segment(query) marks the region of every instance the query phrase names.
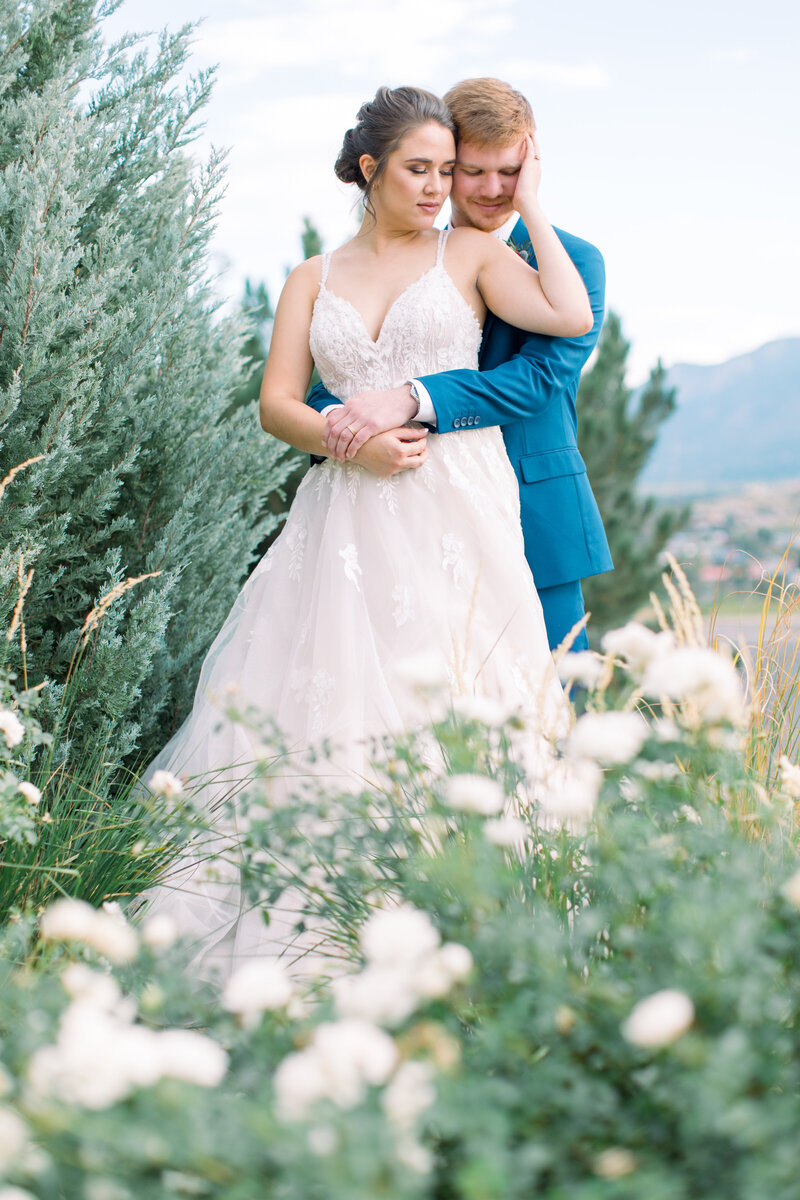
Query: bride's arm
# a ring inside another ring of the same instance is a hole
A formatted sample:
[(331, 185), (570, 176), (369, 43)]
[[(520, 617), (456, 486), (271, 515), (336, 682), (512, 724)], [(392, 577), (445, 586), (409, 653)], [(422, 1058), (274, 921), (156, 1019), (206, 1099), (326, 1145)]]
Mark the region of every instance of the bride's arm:
[(318, 259), (310, 259), (293, 270), (286, 281), (277, 306), (268, 356), (260, 392), (260, 419), (263, 430), (296, 448), (318, 456), (327, 456), (328, 452), (322, 441), (325, 419), (304, 403), (313, 368), (313, 362), (309, 346), (309, 332), (314, 301), (319, 284), (320, 266)]
[(470, 255), (475, 267), (475, 284), (488, 308), (503, 320), (519, 329), (556, 336), (576, 337), (587, 333), (593, 326), (593, 315), (584, 283), (561, 242), (543, 212), (538, 202), (539, 161), (534, 152), (534, 141), (528, 136), (526, 152), (518, 177), (513, 204), (525, 222), (539, 269), (535, 271), (504, 243), (489, 235), (464, 227), (453, 230), (453, 256)]

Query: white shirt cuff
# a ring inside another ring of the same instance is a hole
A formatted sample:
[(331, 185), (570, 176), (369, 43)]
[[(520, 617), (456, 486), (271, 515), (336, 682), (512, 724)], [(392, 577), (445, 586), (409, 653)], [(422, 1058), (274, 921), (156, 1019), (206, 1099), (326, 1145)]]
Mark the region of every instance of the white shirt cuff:
[(320, 410), (320, 415), (326, 417), (333, 410), (341, 408), (341, 405), (331, 404)]
[(419, 380), (415, 379), (411, 381), (416, 387), (419, 400), (419, 410), (415, 420), (430, 426), (437, 427), (437, 418), (434, 406), (429, 393), (423, 384)]

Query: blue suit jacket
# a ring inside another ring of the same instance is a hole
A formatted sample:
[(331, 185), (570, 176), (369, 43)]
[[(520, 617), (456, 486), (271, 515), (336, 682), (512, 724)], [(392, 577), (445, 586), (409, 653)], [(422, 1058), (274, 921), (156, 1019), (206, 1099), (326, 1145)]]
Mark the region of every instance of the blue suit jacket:
[[(489, 313), (485, 323), (478, 370), (462, 369), (421, 377), (436, 410), (438, 434), (481, 425), (500, 425), (509, 456), (519, 481), (525, 552), (538, 589), (566, 583), (612, 569), (613, 564), (599, 511), (577, 445), (576, 398), (581, 370), (596, 343), (603, 319), (605, 276), (603, 258), (595, 246), (562, 230), (555, 230), (586, 284), (594, 318), (592, 330), (579, 338), (559, 338), (521, 331)], [(511, 240), (534, 267), (536, 262), (524, 222), (518, 221)], [(318, 411), (337, 400), (318, 385), (307, 401)]]

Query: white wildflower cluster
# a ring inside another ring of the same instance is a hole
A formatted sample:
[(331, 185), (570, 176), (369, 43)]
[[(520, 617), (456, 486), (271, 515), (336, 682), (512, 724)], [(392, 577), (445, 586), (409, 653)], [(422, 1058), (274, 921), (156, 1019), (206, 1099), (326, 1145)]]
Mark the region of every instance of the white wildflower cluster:
[(124, 918), (118, 905), (107, 905), (97, 910), (83, 900), (66, 898), (55, 902), (43, 915), (40, 922), (41, 936), (46, 940), (72, 942), (78, 942), (95, 950), (114, 963), (124, 963), (132, 960), (137, 953), (138, 943), (137, 934)]
[(426, 914), (407, 902), (394, 908), (377, 912), (366, 922), (361, 935), (361, 945), (366, 961), (365, 967), (358, 973), (338, 977), (331, 985), (338, 1014), (344, 1017), (360, 1018), (391, 1027), (405, 1020), (424, 1000), (442, 997), (472, 969), (472, 957), (468, 949), (456, 943), (441, 944), (440, 935)]
[(419, 1143), (414, 1133), (419, 1118), (436, 1100), (433, 1068), (427, 1063), (416, 1061), (406, 1061), (400, 1065), (382, 1095), (382, 1107), (397, 1133), (396, 1152), (399, 1161), (418, 1174), (428, 1174), (433, 1166), (433, 1158), (430, 1151)]
[(0, 1106), (0, 1176), (4, 1175), (17, 1164), (27, 1151), (30, 1143), (28, 1127), (19, 1115), (12, 1109), (4, 1106)]
[(148, 786), (153, 793), (161, 795), (168, 799), (177, 799), (183, 794), (183, 785), (181, 780), (169, 771), (163, 770), (156, 770), (148, 782)]
[(622, 660), (633, 673), (642, 674), (652, 662), (671, 652), (675, 647), (674, 635), (668, 631), (655, 632), (639, 622), (632, 621), (620, 628), (608, 631), (602, 638), (602, 648), (606, 653)]
[(783, 895), (787, 901), (797, 908), (800, 908), (800, 869), (797, 869), (783, 885), (781, 890)]
[(565, 760), (560, 769), (551, 773), (537, 795), (537, 810), (542, 827), (548, 829), (564, 827), (577, 835), (585, 830), (593, 815), (603, 777), (600, 767), (592, 759)]
[(523, 851), (531, 834), (530, 826), (516, 816), (502, 816), (497, 818), (488, 820), (484, 823), (483, 832), (486, 840), (493, 844), (504, 848), (513, 849), (519, 852)]
[(505, 793), (500, 783), (492, 778), (475, 774), (458, 774), (446, 778), (443, 790), (443, 799), (446, 805), (456, 810), (490, 816), (500, 813), (505, 805)]
[(222, 1005), (227, 1011), (237, 1015), (245, 1028), (254, 1028), (264, 1011), (284, 1008), (290, 1003), (295, 993), (294, 985), (284, 965), (279, 960), (265, 959), (255, 959), (238, 968), (227, 981), (222, 998)]
[(649, 728), (645, 719), (637, 712), (606, 711), (586, 713), (578, 719), (567, 741), (567, 753), (569, 758), (576, 760), (587, 759), (610, 765), (617, 765), (629, 762), (638, 755), (648, 735)]
[(115, 981), (108, 975), (93, 970), (82, 964), (73, 964), (62, 974), (63, 987), (73, 999), (62, 1015), (55, 1044), (39, 1048), (28, 1061), (27, 1078), (32, 1091), (42, 1097), (99, 1111), (123, 1100), (136, 1088), (153, 1086), (165, 1076), (208, 1088), (218, 1085), (227, 1070), (227, 1054), (216, 1042), (201, 1033), (183, 1029), (156, 1031), (135, 1023), (136, 1007), (132, 999), (123, 997)]
[(364, 1100), (369, 1086), (387, 1085), (380, 1100), (396, 1134), (395, 1153), (404, 1165), (420, 1174), (432, 1168), (431, 1154), (417, 1140), (413, 1131), (420, 1116), (435, 1101), (434, 1072), (429, 1065), (415, 1061), (399, 1062), (399, 1050), (393, 1038), (380, 1026), (394, 1026), (411, 1014), (422, 1000), (444, 995), (455, 982), (464, 978), (473, 965), (468, 949), (455, 943), (441, 944), (441, 937), (426, 914), (407, 903), (375, 913), (362, 929), (361, 946), (367, 963), (360, 973), (334, 979), (331, 986), (339, 1019), (318, 1026), (308, 1047), (283, 1059), (274, 1078), (277, 1109), (286, 1120), (301, 1120), (310, 1116), (316, 1103), (327, 1100), (342, 1108), (352, 1108)]
[(35, 806), (40, 803), (42, 796), (41, 790), (35, 785), (28, 781), (23, 781), (18, 784), (18, 790), (29, 803)]
[(677, 989), (665, 989), (649, 996), (636, 1005), (622, 1026), (622, 1034), (628, 1042), (640, 1048), (655, 1049), (671, 1044), (686, 1032), (694, 1022), (695, 1014), (694, 1005), (687, 994)]
[(793, 764), (786, 755), (782, 755), (779, 761), (780, 775), (780, 786), (787, 794), (795, 799), (800, 799), (800, 766)]
[(730, 658), (708, 647), (679, 647), (668, 654), (655, 659), (649, 664), (642, 678), (642, 690), (646, 695), (659, 700), (668, 699), (687, 707), (691, 716), (701, 723), (711, 725), (727, 722), (738, 724), (742, 722), (746, 713), (744, 691), (736, 669)]
[(583, 650), (566, 654), (560, 660), (557, 667), (560, 680), (566, 686), (573, 684), (577, 684), (591, 690), (597, 687), (603, 677), (606, 668), (603, 658), (593, 651)]
[(642, 694), (659, 701), (669, 700), (680, 704), (693, 724), (715, 725), (722, 723), (740, 724), (745, 716), (745, 698), (742, 684), (731, 658), (723, 652), (708, 647), (679, 646), (670, 631), (654, 632), (638, 622), (631, 622), (621, 628), (604, 634), (602, 645), (606, 653), (622, 660), (635, 676), (639, 676)]
[(379, 1086), (387, 1081), (398, 1061), (398, 1049), (392, 1037), (377, 1026), (365, 1020), (350, 1018), (318, 1025), (308, 1046), (284, 1059), (275, 1073), (274, 1084), (278, 1109), (286, 1120), (300, 1120), (309, 1115), (314, 1105), (326, 1099), (345, 1109), (354, 1107), (365, 1099), (367, 1086)]
[(25, 730), (24, 726), (15, 712), (10, 709), (0, 709), (0, 732), (3, 736), (7, 747), (12, 749), (21, 743), (25, 735)]
[(472, 721), (493, 728), (499, 728), (517, 714), (517, 709), (492, 697), (478, 694), (458, 696), (453, 701), (453, 711), (460, 717), (467, 721)]

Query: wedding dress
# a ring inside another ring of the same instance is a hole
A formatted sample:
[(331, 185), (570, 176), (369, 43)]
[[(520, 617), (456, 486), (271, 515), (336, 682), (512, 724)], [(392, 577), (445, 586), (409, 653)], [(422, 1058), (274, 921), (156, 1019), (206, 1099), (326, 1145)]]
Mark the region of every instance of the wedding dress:
[[(319, 771), (338, 774), (337, 785), (362, 781), (369, 770), (370, 740), (425, 720), (427, 701), (415, 684), (415, 671), (441, 673), (449, 697), (490, 697), (526, 710), (546, 735), (564, 727), (566, 704), (554, 670), (540, 604), (524, 554), (517, 481), (497, 426), (429, 436), (426, 464), (384, 480), (354, 463), (328, 459), (310, 469), (299, 487), (283, 531), (244, 586), (204, 662), (191, 716), (152, 766), (203, 780), (209, 806), (226, 790), (241, 786), (242, 769), (263, 751), (252, 728), (223, 719), (225, 707), (253, 708), (272, 720), (297, 755), (325, 740), (332, 748)], [(445, 268), (446, 230), (439, 237), (435, 263), (395, 299), (374, 342), (355, 306), (326, 286), (330, 256), (323, 256), (322, 277), (310, 327), (310, 349), (326, 389), (343, 399), (366, 389), (389, 389), (412, 377), (460, 368), (477, 368), (482, 328)], [(225, 972), (246, 956), (280, 952), (280, 919), (266, 927), (259, 913), (243, 911), (235, 871), (207, 873), (207, 851), (183, 862), (150, 897), (149, 912), (169, 911), (183, 933), (196, 938), (208, 963)]]

